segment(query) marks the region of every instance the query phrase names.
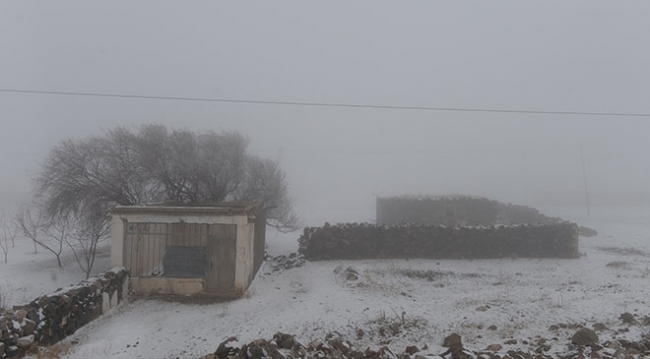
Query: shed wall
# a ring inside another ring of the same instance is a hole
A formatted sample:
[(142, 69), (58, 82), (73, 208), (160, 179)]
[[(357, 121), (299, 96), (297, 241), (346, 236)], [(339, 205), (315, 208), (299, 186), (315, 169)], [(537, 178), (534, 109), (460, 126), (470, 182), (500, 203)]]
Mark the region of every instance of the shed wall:
[[(250, 222), (248, 214), (210, 216), (206, 215), (190, 215), (186, 214), (174, 215), (164, 214), (130, 213), (114, 215), (111, 222), (111, 265), (115, 267), (124, 266), (132, 270), (133, 286), (136, 291), (147, 293), (174, 294), (192, 294), (205, 293), (207, 288), (206, 277), (184, 278), (165, 277), (160, 266), (165, 255), (165, 248), (172, 246), (181, 246), (206, 248), (214, 231), (212, 227), (224, 225), (234, 225), (236, 234), (233, 264), (230, 269), (233, 273), (233, 284), (231, 288), (210, 293), (219, 296), (241, 295), (248, 287), (263, 260), (264, 246), (264, 230), (256, 231), (257, 228), (264, 228), (257, 219)], [(133, 226), (142, 226), (142, 235), (130, 233), (139, 228)]]

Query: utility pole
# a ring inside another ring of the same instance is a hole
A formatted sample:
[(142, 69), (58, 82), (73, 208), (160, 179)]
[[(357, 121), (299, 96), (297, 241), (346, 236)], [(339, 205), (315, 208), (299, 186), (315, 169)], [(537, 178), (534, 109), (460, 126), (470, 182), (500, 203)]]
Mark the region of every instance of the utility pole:
[(584, 156), (583, 145), (581, 141), (580, 143), (580, 147), (581, 159), (583, 175), (585, 194), (586, 203), (588, 216), (590, 216), (590, 199), (587, 180), (586, 171)]
[(283, 147), (278, 147), (277, 152), (277, 160), (278, 164), (281, 164), (283, 155), (283, 151), (284, 151)]

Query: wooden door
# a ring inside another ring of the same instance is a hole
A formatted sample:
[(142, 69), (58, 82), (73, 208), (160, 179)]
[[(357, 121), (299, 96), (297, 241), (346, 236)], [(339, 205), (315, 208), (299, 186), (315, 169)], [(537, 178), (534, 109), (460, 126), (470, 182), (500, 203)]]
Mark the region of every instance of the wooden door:
[(233, 224), (211, 224), (208, 229), (207, 252), (207, 262), (208, 266), (207, 270), (205, 291), (209, 292), (230, 292), (234, 290), (235, 279), (236, 253), (237, 225)]

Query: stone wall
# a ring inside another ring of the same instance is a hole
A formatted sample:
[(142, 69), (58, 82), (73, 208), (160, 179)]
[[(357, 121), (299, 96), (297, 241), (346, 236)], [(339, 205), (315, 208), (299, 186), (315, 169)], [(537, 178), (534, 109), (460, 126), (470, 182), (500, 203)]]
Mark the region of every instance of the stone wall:
[(478, 197), (463, 196), (435, 197), (423, 196), (421, 197), (399, 197), (377, 198), (376, 207), (376, 223), (381, 224), (398, 224), (402, 223), (425, 224), (464, 225), (470, 226), (489, 225), (495, 224), (498, 213), (498, 202), (484, 198)]
[(377, 198), (376, 207), (376, 223), (381, 224), (397, 224), (408, 223), (424, 225), (432, 225), (430, 224), (457, 226), (488, 226), (502, 224), (555, 224), (563, 221), (558, 218), (545, 216), (536, 209), (521, 205), (507, 204), (481, 197), (469, 196), (400, 196), (396, 197)]
[(547, 216), (541, 213), (535, 208), (519, 205), (498, 203), (498, 212), (496, 224), (558, 224), (564, 222), (561, 218)]
[(20, 357), (38, 345), (51, 345), (63, 339), (74, 332), (79, 328), (98, 317), (127, 298), (129, 285), (129, 276), (125, 267), (110, 270), (77, 285), (62, 289), (52, 294), (43, 296), (24, 306), (15, 306), (10, 310), (0, 310), (0, 358), (7, 357)]
[(351, 259), (413, 258), (452, 259), (472, 259), (514, 257), (555, 258), (578, 258), (578, 225), (565, 222), (556, 224), (545, 224), (479, 227), (457, 227), (438, 225), (399, 225), (391, 226), (362, 223), (330, 225), (326, 223), (324, 227), (307, 227), (299, 239), (299, 252), (310, 260)]

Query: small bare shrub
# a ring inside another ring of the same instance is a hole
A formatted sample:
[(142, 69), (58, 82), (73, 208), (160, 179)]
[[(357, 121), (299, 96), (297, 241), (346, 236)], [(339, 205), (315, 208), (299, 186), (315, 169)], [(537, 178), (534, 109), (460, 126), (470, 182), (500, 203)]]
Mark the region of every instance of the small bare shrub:
[(607, 267), (616, 268), (627, 268), (630, 264), (629, 262), (623, 261), (613, 261), (606, 264)]
[(0, 311), (2, 311), (4, 309), (8, 309), (9, 299), (7, 294), (3, 291), (2, 287), (0, 287)]
[(641, 250), (636, 249), (632, 247), (620, 248), (622, 247), (599, 247), (596, 249), (606, 252), (624, 255), (629, 255), (648, 256), (648, 253), (645, 252)]
[(36, 358), (41, 359), (51, 359), (60, 358), (65, 356), (69, 354), (73, 351), (73, 343), (67, 342), (60, 342), (53, 345), (46, 347), (38, 347), (35, 354)]
[(425, 318), (410, 316), (404, 312), (398, 313), (393, 309), (394, 316), (387, 316), (385, 310), (380, 310), (378, 317), (368, 322), (365, 327), (364, 335), (368, 335), (370, 339), (376, 338), (380, 340), (380, 344), (383, 342), (389, 343), (394, 338), (408, 339), (417, 341), (422, 334), (427, 332), (427, 322)]
[(4, 263), (8, 263), (9, 245), (10, 240), (13, 248), (15, 246), (15, 239), (17, 232), (15, 227), (9, 218), (2, 212), (0, 215), (0, 230), (2, 231), (0, 234), (0, 249), (4, 255)]

